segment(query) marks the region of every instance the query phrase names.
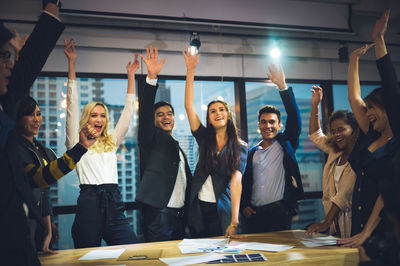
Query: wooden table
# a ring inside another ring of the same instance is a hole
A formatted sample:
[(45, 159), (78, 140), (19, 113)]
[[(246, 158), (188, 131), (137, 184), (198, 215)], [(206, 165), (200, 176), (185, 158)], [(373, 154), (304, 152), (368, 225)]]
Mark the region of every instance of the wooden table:
[[(307, 248), (300, 242), (299, 235), (304, 234), (303, 230), (294, 230), (290, 231), (284, 231), (278, 232), (247, 235), (247, 239), (243, 239), (239, 241), (262, 242), (274, 244), (282, 244), (295, 246), (295, 248), (282, 252), (275, 253), (246, 250), (242, 253), (263, 253), (268, 260), (263, 262), (253, 262), (246, 264), (255, 265), (277, 265), (281, 266), (286, 265), (322, 265), (326, 266), (353, 265), (358, 265), (358, 253), (357, 249), (344, 248), (336, 246), (328, 246), (311, 248)], [(117, 261), (117, 259), (109, 259), (86, 261), (78, 261), (78, 259), (87, 253), (92, 250), (105, 249), (116, 249), (120, 248), (133, 249), (163, 249), (162, 257), (174, 257), (183, 256), (178, 248), (179, 241), (167, 241), (163, 242), (159, 242), (138, 244), (114, 246), (92, 248), (64, 250), (59, 251), (59, 254), (43, 256), (39, 256), (42, 265), (167, 265), (158, 260), (122, 261)], [(246, 263), (232, 263), (231, 265), (243, 265)], [(218, 264), (219, 265), (228, 265), (228, 263)], [(203, 253), (189, 255), (199, 255)]]

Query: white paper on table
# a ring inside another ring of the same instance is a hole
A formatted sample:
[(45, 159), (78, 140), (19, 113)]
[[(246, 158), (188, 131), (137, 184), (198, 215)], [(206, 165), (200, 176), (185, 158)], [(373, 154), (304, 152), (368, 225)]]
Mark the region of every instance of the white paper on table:
[(89, 252), (83, 256), (78, 259), (79, 260), (89, 260), (106, 259), (110, 259), (117, 258), (126, 250), (124, 249), (100, 249), (98, 250), (94, 250)]
[(209, 246), (213, 245), (217, 246), (226, 245), (228, 244), (229, 238), (224, 238), (222, 239), (184, 239), (177, 245), (185, 245), (204, 246)]
[(220, 249), (227, 248), (228, 246), (229, 239), (228, 238), (224, 238), (222, 239), (185, 239), (181, 241), (178, 245), (179, 248), (182, 254), (198, 253), (211, 252), (215, 250), (216, 249)]
[(273, 244), (257, 242), (244, 242), (244, 243), (239, 245), (235, 245), (235, 247), (247, 249), (245, 250), (269, 251), (272, 252), (279, 252), (284, 251), (290, 249), (291, 249), (295, 246), (281, 245), (277, 244)]
[(316, 247), (325, 246), (325, 244), (318, 243), (306, 240), (301, 240), (301, 243), (307, 247), (309, 248)]
[[(313, 247), (331, 245), (336, 245), (339, 238), (331, 236), (310, 236), (308, 237), (303, 237), (301, 242), (308, 247)], [(310, 244), (313, 243), (314, 245)]]
[(209, 253), (205, 254), (192, 256), (179, 257), (163, 258), (159, 258), (160, 260), (168, 265), (172, 266), (189, 265), (193, 264), (202, 263), (214, 260), (217, 260), (225, 258), (225, 256), (221, 254)]

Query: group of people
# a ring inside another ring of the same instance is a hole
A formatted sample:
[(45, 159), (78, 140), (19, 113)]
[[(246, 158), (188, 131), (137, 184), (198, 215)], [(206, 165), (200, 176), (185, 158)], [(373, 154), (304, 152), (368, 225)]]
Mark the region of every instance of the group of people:
[[(184, 152), (172, 135), (174, 127), (174, 107), (168, 102), (155, 102), (158, 85), (157, 78), (166, 59), (159, 60), (157, 49), (150, 46), (141, 57), (146, 66), (148, 73), (139, 104), (139, 119), (138, 140), (140, 159), (140, 176), (136, 197), (141, 206), (141, 218), (144, 240), (148, 242), (183, 239), (186, 235), (197, 238), (224, 235), (228, 237), (242, 237), (237, 233), (253, 233), (288, 230), (304, 193), (299, 168), (295, 156), (301, 129), (301, 118), (292, 88), (287, 86), (282, 66), (269, 65), (268, 78), (278, 87), (287, 115), (285, 130), (281, 132), (282, 123), (280, 110), (271, 105), (263, 106), (258, 112), (258, 125), (262, 140), (250, 149), (239, 136), (233, 116), (226, 102), (219, 100), (208, 103), (206, 120), (203, 126), (194, 107), (194, 78), (200, 55), (189, 50), (182, 52), (186, 67), (185, 107), (191, 131), (199, 147), (197, 168), (191, 170)], [(35, 139), (42, 123), (42, 116), (37, 102), (27, 95), (64, 28), (58, 17), (59, 0), (43, 0), (44, 10), (33, 32), (23, 40), (0, 25), (0, 137), (2, 182), (1, 203), (1, 242), (5, 252), (4, 256), (20, 265), (38, 265), (37, 250), (52, 253), (50, 246), (52, 235), (51, 210), (48, 187), (76, 168), (80, 185), (75, 219), (71, 231), (75, 248), (100, 246), (103, 238), (110, 245), (138, 243), (137, 238), (124, 214), (125, 209), (118, 186), (117, 158), (116, 153), (128, 130), (130, 121), (135, 109), (135, 73), (139, 67), (138, 53), (126, 67), (128, 82), (125, 106), (113, 132), (109, 133), (109, 115), (106, 105), (101, 102), (91, 102), (84, 106), (80, 118), (75, 66), (77, 59), (74, 39), (64, 40), (68, 67), (66, 138), (67, 151), (60, 159), (49, 149)], [(327, 137), (320, 128), (319, 105), (323, 96), (322, 88), (313, 85), (309, 131), (311, 140), (328, 155), (323, 174), (323, 203), (326, 215), (325, 220), (308, 226), (307, 233), (326, 232), (341, 237), (340, 244), (351, 247), (359, 247), (364, 243), (366, 247), (359, 250), (364, 259), (382, 259), (382, 254), (372, 255), (374, 236), (383, 241), (393, 231), (392, 222), (399, 238), (400, 225), (398, 196), (393, 188), (399, 181), (398, 156), (399, 120), (395, 110), (400, 91), (384, 40), (389, 14), (388, 10), (375, 25), (373, 36), (378, 68), (382, 79), (382, 86), (362, 100), (358, 75), (358, 60), (372, 45), (365, 45), (351, 54), (348, 79), (349, 99), (353, 113), (342, 110), (335, 111), (330, 118)], [(11, 45), (15, 50), (15, 63), (11, 63)]]

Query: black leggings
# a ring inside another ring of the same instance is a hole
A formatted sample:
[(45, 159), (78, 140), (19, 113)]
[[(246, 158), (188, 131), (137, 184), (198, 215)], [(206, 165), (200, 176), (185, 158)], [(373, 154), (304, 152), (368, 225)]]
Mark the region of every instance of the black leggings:
[(221, 223), (218, 215), (217, 208), (217, 204), (215, 203), (206, 202), (199, 200), (199, 204), (202, 216), (202, 221), (204, 226), (204, 230), (200, 232), (191, 232), (192, 236), (193, 237), (197, 238), (201, 238), (217, 236), (221, 236), (222, 234)]
[(108, 245), (117, 245), (137, 243), (137, 239), (127, 219), (124, 214), (125, 208), (117, 184), (103, 184), (101, 185), (80, 185), (80, 194), (78, 199), (76, 215), (71, 230), (75, 248), (81, 248), (101, 246), (101, 239), (104, 239)]

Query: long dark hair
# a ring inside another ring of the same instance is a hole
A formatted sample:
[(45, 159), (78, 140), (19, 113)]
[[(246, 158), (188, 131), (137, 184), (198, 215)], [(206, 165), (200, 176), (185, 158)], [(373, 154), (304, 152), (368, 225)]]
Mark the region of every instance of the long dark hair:
[(199, 160), (199, 166), (206, 171), (207, 174), (215, 173), (218, 167), (217, 152), (216, 133), (215, 129), (211, 124), (209, 120), (209, 110), (211, 105), (215, 103), (221, 103), (228, 112), (227, 126), (226, 130), (227, 130), (228, 139), (226, 145), (223, 159), (227, 161), (228, 171), (231, 175), (237, 168), (238, 170), (240, 160), (239, 156), (240, 146), (240, 140), (238, 135), (238, 131), (234, 122), (232, 114), (226, 102), (220, 100), (216, 100), (209, 103), (207, 107), (207, 116), (206, 120), (207, 124), (206, 129), (206, 138), (203, 144), (199, 148), (199, 152), (201, 160)]

